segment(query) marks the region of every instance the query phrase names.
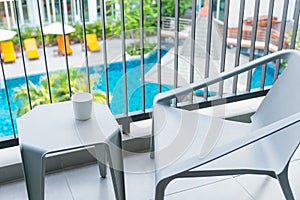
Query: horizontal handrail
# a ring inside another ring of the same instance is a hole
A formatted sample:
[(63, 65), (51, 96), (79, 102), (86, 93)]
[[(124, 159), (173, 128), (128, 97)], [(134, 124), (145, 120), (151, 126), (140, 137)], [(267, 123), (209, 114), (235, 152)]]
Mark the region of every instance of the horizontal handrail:
[(196, 90), (201, 89), (220, 82), (233, 77), (237, 75), (241, 74), (257, 67), (261, 65), (266, 64), (277, 59), (286, 59), (291, 56), (299, 57), (300, 59), (300, 54), (298, 51), (294, 50), (284, 50), (282, 51), (276, 52), (257, 59), (240, 66), (235, 68), (231, 71), (220, 73), (219, 77), (205, 79), (203, 82), (197, 83), (193, 83), (189, 85), (178, 88), (158, 94), (155, 98), (153, 104), (154, 105), (158, 103), (164, 104), (169, 102), (171, 100), (180, 96), (187, 94)]

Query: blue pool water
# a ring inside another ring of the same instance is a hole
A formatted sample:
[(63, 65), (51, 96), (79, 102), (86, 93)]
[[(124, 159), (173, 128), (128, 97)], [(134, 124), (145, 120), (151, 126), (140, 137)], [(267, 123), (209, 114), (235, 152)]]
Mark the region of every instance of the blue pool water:
[[(142, 97), (141, 99), (142, 91), (140, 75), (141, 75), (140, 60), (132, 60), (126, 61), (127, 67), (126, 76), (127, 74), (127, 85), (128, 107), (129, 112), (138, 111), (142, 109)], [(111, 95), (111, 99), (110, 108), (113, 114), (119, 114), (124, 113), (124, 95), (123, 91), (124, 87), (122, 66), (122, 62), (115, 62), (108, 65), (109, 91)], [(2, 82), (2, 86), (0, 92), (1, 97), (0, 102), (0, 140), (1, 137), (13, 135), (13, 131), (8, 106), (7, 98)], [(25, 84), (25, 77), (18, 77), (20, 78), (7, 79), (7, 85), (10, 104), (12, 109), (14, 126), (16, 126), (15, 120), (17, 108), (20, 106), (20, 102), (14, 102), (12, 97), (14, 93), (13, 88), (19, 87)], [(153, 83), (145, 83), (145, 105), (146, 109), (152, 107), (153, 98), (158, 92), (158, 85)], [(94, 87), (94, 88), (105, 92), (105, 76), (103, 72), (103, 65), (95, 66), (90, 67), (90, 73), (99, 75), (100, 81)], [(157, 52), (155, 51), (145, 58), (145, 73), (149, 71), (157, 62)], [(260, 84), (261, 71), (261, 67), (254, 70), (252, 79), (251, 88), (258, 88)], [(275, 70), (274, 66), (268, 63), (266, 76), (265, 85), (271, 85), (273, 82), (273, 78)], [(35, 84), (38, 84), (41, 77), (46, 74), (39, 74), (28, 76), (28, 79)], [(162, 91), (166, 91), (172, 88), (170, 86), (162, 86)], [(166, 54), (168, 50), (162, 50), (162, 57)], [(81, 67), (80, 70), (84, 71), (86, 69)]]
[[(138, 59), (126, 61), (126, 65), (127, 69), (126, 73), (127, 77), (127, 85), (128, 107), (129, 112), (137, 111), (142, 109), (142, 100), (141, 102), (142, 91), (140, 75), (141, 75), (140, 60)], [(123, 77), (122, 62), (109, 63), (108, 68), (109, 90), (111, 97), (110, 107), (113, 114), (119, 114), (124, 113), (124, 96), (123, 92), (124, 86)], [(13, 135), (13, 130), (8, 107), (7, 97), (2, 83), (0, 93), (1, 97), (0, 102), (0, 137)], [(17, 78), (7, 79), (7, 85), (10, 104), (12, 109), (14, 126), (16, 127), (15, 119), (16, 117), (17, 109), (20, 105), (20, 101), (14, 102), (12, 97), (14, 93), (13, 89), (21, 86), (25, 84), (25, 77), (19, 77)], [(146, 109), (152, 107), (152, 102), (154, 97), (158, 92), (158, 85), (153, 83), (145, 83), (145, 105)], [(104, 69), (103, 64), (99, 66), (90, 66), (90, 73), (99, 75), (100, 81), (96, 84), (95, 84), (93, 89), (100, 90), (105, 92), (105, 75), (103, 69)], [(157, 51), (155, 51), (145, 58), (145, 74), (157, 63)], [(34, 75), (28, 76), (28, 80), (37, 85), (38, 85), (41, 77), (46, 74), (38, 74)], [(162, 86), (162, 92), (171, 89), (167, 86)], [(161, 56), (164, 56), (167, 52), (167, 50), (161, 50)], [(84, 67), (78, 69), (84, 71), (86, 71)]]
[[(275, 69), (274, 65), (271, 64), (267, 64), (266, 67), (266, 73), (264, 85), (267, 86), (271, 86), (273, 84), (275, 72), (276, 69)], [(258, 66), (253, 72), (251, 84), (251, 89), (258, 88), (260, 87), (260, 82), (262, 70), (262, 66)], [(279, 70), (279, 74), (281, 74), (281, 72), (283, 71)]]

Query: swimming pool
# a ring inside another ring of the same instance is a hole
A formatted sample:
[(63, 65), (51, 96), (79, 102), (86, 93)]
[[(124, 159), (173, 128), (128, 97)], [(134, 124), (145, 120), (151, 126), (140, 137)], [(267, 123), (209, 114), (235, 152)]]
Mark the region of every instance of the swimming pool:
[[(267, 86), (271, 86), (273, 84), (274, 80), (275, 71), (276, 69), (274, 65), (272, 64), (267, 64), (266, 67), (266, 73), (264, 85)], [(260, 82), (262, 70), (262, 66), (258, 66), (253, 72), (252, 76), (251, 87), (252, 89), (261, 87), (260, 86)], [(280, 68), (279, 72), (279, 76), (282, 72), (282, 71)]]
[[(142, 108), (141, 76), (140, 59), (135, 59), (126, 61), (127, 88), (128, 104), (128, 111), (131, 112), (141, 110)], [(124, 95), (123, 91), (124, 87), (123, 77), (122, 62), (116, 62), (108, 64), (109, 91), (112, 97), (110, 107), (113, 114), (119, 114), (124, 113)], [(8, 108), (7, 98), (5, 93), (5, 89), (1, 87), (0, 93), (1, 97), (0, 102), (0, 138), (13, 135), (12, 125)], [(18, 77), (16, 78), (11, 78), (7, 79), (7, 85), (10, 103), (12, 109), (14, 126), (16, 127), (16, 122), (15, 124), (17, 110), (20, 105), (20, 102), (14, 102), (12, 96), (16, 93), (12, 90), (25, 84), (25, 77)], [(94, 85), (94, 89), (106, 92), (105, 83), (104, 65), (90, 66), (90, 73), (99, 75), (100, 81)], [(152, 107), (153, 98), (158, 92), (158, 85), (153, 83), (145, 83), (145, 105), (146, 109)], [(145, 58), (144, 62), (145, 72), (146, 74), (157, 62), (157, 51), (155, 50)], [(35, 75), (29, 75), (28, 79), (37, 86), (41, 77), (46, 74), (37, 74)], [(161, 49), (161, 56), (163, 57), (168, 51), (167, 49)], [(166, 86), (162, 86), (162, 91), (167, 91), (170, 87)], [(85, 71), (85, 66), (77, 69), (80, 70)]]
[[(141, 75), (140, 60), (138, 59), (126, 61), (127, 67), (126, 76), (127, 74), (127, 85), (128, 107), (128, 112), (138, 111), (142, 109), (142, 91), (140, 75)], [(123, 77), (122, 62), (109, 63), (108, 67), (109, 91), (112, 97), (110, 104), (110, 108), (113, 114), (120, 114), (124, 113), (124, 95), (123, 91), (124, 87)], [(0, 138), (13, 135), (13, 131), (8, 108), (7, 99), (4, 88), (1, 88), (0, 93), (1, 97), (0, 102)], [(22, 86), (25, 82), (25, 77), (19, 77), (17, 78), (7, 79), (8, 92), (11, 106), (13, 113), (13, 121), (15, 127), (16, 112), (19, 106), (20, 102), (14, 102), (12, 97), (14, 93), (13, 89)], [(154, 83), (145, 83), (145, 105), (146, 109), (152, 107), (153, 98), (158, 92), (158, 85)], [(90, 74), (99, 74), (100, 81), (94, 85), (94, 88), (105, 92), (105, 76), (103, 72), (103, 65), (98, 66), (90, 66)], [(155, 51), (145, 58), (145, 74), (157, 63), (157, 51)], [(266, 76), (265, 85), (271, 85), (273, 82), (273, 78), (275, 70), (274, 66), (268, 63)], [(259, 87), (260, 83), (261, 67), (254, 70), (252, 79), (251, 88), (255, 88)], [(28, 75), (28, 79), (32, 82), (37, 85), (41, 77), (46, 74)], [(166, 91), (172, 88), (171, 86), (162, 85), (162, 91)], [(166, 54), (168, 50), (162, 50), (162, 57)], [(77, 69), (84, 71), (84, 67)]]

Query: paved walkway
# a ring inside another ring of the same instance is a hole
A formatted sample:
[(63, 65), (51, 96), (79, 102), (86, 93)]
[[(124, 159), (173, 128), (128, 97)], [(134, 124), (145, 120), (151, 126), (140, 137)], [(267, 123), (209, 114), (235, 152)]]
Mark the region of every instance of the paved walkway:
[[(54, 51), (58, 49), (57, 45), (52, 47), (46, 47), (46, 54), (48, 67), (49, 71), (53, 71), (57, 70), (66, 69), (66, 61), (65, 56), (60, 55)], [(28, 60), (25, 50), (24, 53), (25, 62), (26, 70), (28, 75), (42, 73), (46, 73), (45, 66), (43, 48), (38, 48), (40, 58), (36, 60)], [(17, 53), (17, 58), (15, 62), (11, 63), (5, 63), (4, 66), (6, 78), (24, 76), (24, 70), (22, 58), (22, 52)], [(114, 38), (116, 39), (107, 40), (107, 49), (108, 63), (122, 60), (121, 43), (120, 39)], [(73, 50), (73, 54), (68, 57), (69, 67), (77, 67), (86, 66), (85, 59), (85, 51), (82, 50), (81, 44), (74, 44), (70, 46)], [(102, 50), (99, 52), (88, 52), (88, 58), (89, 66), (98, 65), (103, 64), (103, 52)], [(98, 42), (102, 48), (102, 41)], [(0, 78), (2, 78), (2, 74), (1, 72)]]
[[(194, 44), (195, 44), (195, 48), (194, 73), (194, 78), (195, 82), (200, 82), (204, 80), (206, 73), (210, 77), (215, 77), (220, 74), (221, 56), (221, 50), (223, 39), (222, 31), (218, 27), (216, 23), (212, 23), (212, 34), (210, 56), (209, 70), (206, 72), (206, 57), (208, 52), (206, 50), (207, 30), (200, 27), (207, 27), (207, 18), (198, 17), (197, 19), (196, 32)], [(179, 46), (178, 57), (178, 86), (189, 84), (190, 80), (190, 67), (191, 41), (190, 37), (183, 41), (183, 45)], [(162, 64), (161, 71), (161, 76), (162, 84), (167, 85), (174, 86), (174, 60), (175, 53), (174, 48), (171, 48), (169, 52), (162, 58), (161, 63)], [(225, 64), (225, 71), (231, 71), (235, 66), (235, 49), (228, 49), (228, 47), (226, 51)], [(156, 65), (146, 74), (145, 79), (148, 82), (157, 82), (157, 73), (158, 75), (157, 65)], [(237, 86), (239, 91), (244, 91), (246, 88), (246, 81), (247, 77), (246, 74), (240, 74), (239, 77)], [(231, 93), (232, 88), (233, 80), (230, 79), (224, 83), (224, 93)], [(249, 61), (249, 57), (242, 54), (241, 53), (239, 61), (239, 65), (245, 63)], [(218, 91), (219, 86), (216, 84), (209, 88), (210, 91)]]

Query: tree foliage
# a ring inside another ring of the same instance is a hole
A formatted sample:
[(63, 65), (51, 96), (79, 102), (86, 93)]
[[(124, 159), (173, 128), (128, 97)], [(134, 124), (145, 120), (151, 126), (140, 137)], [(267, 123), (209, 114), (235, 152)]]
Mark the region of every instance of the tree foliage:
[[(175, 17), (175, 0), (162, 0), (162, 15), (164, 16), (171, 17)], [(180, 16), (184, 14), (184, 13), (188, 8), (192, 6), (192, 1), (182, 0), (180, 1), (179, 2), (179, 14)]]
[[(51, 92), (53, 102), (59, 102), (66, 101), (70, 100), (69, 94), (67, 74), (65, 71), (57, 71), (59, 72), (54, 72), (49, 75)], [(42, 76), (39, 81), (39, 85), (36, 85), (29, 80), (29, 87), (31, 102), (33, 107), (42, 104), (50, 103), (50, 99), (48, 89), (48, 82), (46, 76)], [(70, 81), (71, 89), (73, 94), (82, 91), (87, 91), (87, 80), (85, 73), (75, 68), (71, 68), (69, 71), (70, 75)], [(27, 88), (25, 84), (20, 87), (14, 89), (15, 93), (13, 97), (15, 101), (20, 101), (21, 106), (18, 106), (17, 115), (21, 116), (30, 110), (27, 99), (28, 99)], [(106, 96), (104, 92), (97, 90), (92, 92), (95, 102), (106, 103)], [(91, 76), (91, 85), (92, 89), (97, 80), (98, 80), (97, 76)]]
[[(139, 0), (124, 0), (124, 14), (125, 20), (124, 18), (126, 36), (130, 38), (135, 38), (139, 37), (140, 31), (140, 5)], [(146, 34), (150, 34), (154, 32), (156, 30), (157, 22), (157, 5), (156, 1), (150, 0), (145, 0), (143, 1), (144, 21), (144, 31)], [(120, 34), (121, 32), (121, 15), (120, 13), (116, 13), (115, 7), (114, 5), (119, 2), (112, 0), (108, 1), (107, 0), (107, 5), (111, 8), (107, 11), (110, 13), (115, 13), (115, 14), (108, 17), (108, 25), (113, 24), (114, 24), (113, 28), (113, 32), (116, 34)]]

